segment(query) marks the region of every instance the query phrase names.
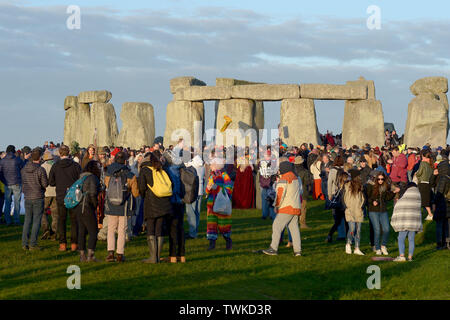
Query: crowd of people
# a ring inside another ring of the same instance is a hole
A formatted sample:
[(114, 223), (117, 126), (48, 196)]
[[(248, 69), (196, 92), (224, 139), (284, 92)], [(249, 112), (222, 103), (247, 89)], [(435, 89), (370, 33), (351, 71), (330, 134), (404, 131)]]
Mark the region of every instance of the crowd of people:
[[(180, 139), (176, 145), (164, 147), (160, 138), (151, 146), (144, 146), (138, 150), (114, 146), (97, 147), (93, 144), (82, 150), (75, 141), (71, 146), (46, 142), (43, 147), (17, 149), (11, 145), (0, 156), (0, 209), (4, 206), (2, 222), (7, 225), (20, 225), (20, 199), (23, 192), (25, 205), (25, 219), (23, 224), (22, 245), (23, 250), (40, 250), (38, 243), (41, 228), (42, 238), (58, 241), (60, 251), (68, 251), (67, 216), (70, 220), (70, 251), (78, 251), (82, 262), (98, 262), (95, 253), (98, 240), (107, 240), (107, 262), (124, 262), (126, 242), (142, 233), (146, 234), (149, 253), (145, 263), (171, 262), (186, 262), (185, 240), (198, 238), (202, 199), (206, 204), (206, 228), (207, 250), (214, 250), (220, 234), (224, 238), (227, 251), (232, 249), (232, 209), (255, 209), (257, 201), (261, 203), (261, 218), (272, 220), (272, 242), (262, 253), (276, 256), (286, 229), (288, 233), (287, 247), (293, 247), (294, 256), (302, 256), (300, 230), (309, 228), (307, 221), (307, 200), (324, 200), (324, 210), (331, 210), (334, 220), (325, 239), (327, 243), (333, 242), (333, 235), (338, 231), (338, 240), (344, 240), (346, 254), (365, 255), (360, 245), (362, 221), (369, 219), (371, 246), (376, 255), (389, 255), (388, 245), (391, 226), (398, 235), (398, 256), (395, 261), (413, 260), (415, 234), (423, 230), (422, 208), (426, 216), (425, 220), (434, 220), (436, 225), (436, 249), (450, 249), (449, 225), (450, 209), (449, 147), (432, 149), (429, 144), (420, 149), (399, 145), (401, 139), (391, 132), (385, 146), (342, 146), (340, 137), (327, 132), (320, 147), (305, 143), (298, 146), (288, 146), (280, 139), (258, 149), (246, 148), (235, 148), (231, 163), (224, 158), (230, 148), (211, 145), (204, 146), (203, 157)], [(165, 236), (169, 237), (169, 251), (167, 259), (161, 256)], [(390, 222), (388, 210), (390, 200), (395, 203)], [(405, 252), (406, 237), (409, 241), (408, 259)], [(184, 219), (186, 214), (188, 229), (185, 234)], [(14, 198), (14, 211), (10, 210)]]

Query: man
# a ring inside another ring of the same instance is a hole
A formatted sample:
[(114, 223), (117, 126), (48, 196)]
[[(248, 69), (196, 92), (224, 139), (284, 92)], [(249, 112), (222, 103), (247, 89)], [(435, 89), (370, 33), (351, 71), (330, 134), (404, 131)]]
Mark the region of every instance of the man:
[(261, 189), (262, 211), (262, 219), (269, 217), (273, 220), (275, 219), (276, 215), (274, 211), (274, 207), (272, 205), (273, 201), (268, 199), (269, 191), (273, 189), (273, 185), (276, 179), (277, 174), (275, 170), (276, 164), (272, 161), (272, 157), (271, 150), (267, 150), (264, 154), (264, 159), (261, 160), (259, 164), (259, 184)]
[[(12, 196), (14, 196), (14, 208), (13, 219), (14, 225), (20, 225), (20, 203), (22, 190), (21, 186), (22, 182), (20, 170), (25, 166), (25, 162), (15, 155), (16, 151), (14, 145), (9, 145), (6, 150), (6, 155), (0, 162), (0, 179), (4, 185), (5, 189), (5, 221), (8, 226), (12, 225), (11, 218), (11, 210)], [(25, 158), (28, 159), (30, 154)]]
[(296, 156), (294, 163), (294, 169), (296, 174), (300, 179), (302, 186), (303, 191), (301, 207), (300, 226), (301, 229), (307, 229), (310, 227), (306, 223), (306, 218), (307, 200), (312, 191), (313, 187), (313, 179), (312, 175), (309, 170), (307, 170), (303, 165), (305, 159), (301, 156)]
[(372, 170), (371, 169), (367, 164), (367, 160), (365, 158), (361, 158), (360, 163), (360, 175), (363, 186), (364, 185), (368, 182), (369, 176)]
[[(186, 163), (186, 167), (192, 166), (196, 171), (199, 178), (199, 189), (197, 199), (191, 204), (186, 204), (186, 214), (187, 220), (189, 227), (189, 232), (187, 236), (188, 239), (196, 239), (198, 232), (198, 227), (200, 219), (200, 213), (201, 199), (203, 194), (204, 184), (205, 170), (205, 166), (203, 161), (199, 155), (196, 155), (192, 160)], [(192, 154), (194, 150), (191, 150)]]
[[(22, 241), (22, 248), (25, 250), (41, 250), (37, 245), (37, 239), (44, 209), (44, 195), (48, 182), (47, 175), (45, 169), (40, 166), (41, 153), (40, 149), (37, 148), (32, 151), (31, 156), (32, 162), (28, 162), (21, 171), (21, 175), (23, 183), (23, 191), (25, 199), (25, 220), (23, 228)], [(32, 224), (31, 233), (30, 237), (30, 228)]]
[[(56, 191), (55, 187), (49, 186), (45, 190), (44, 208), (44, 212), (41, 223), (43, 231), (43, 236), (42, 234), (41, 240), (51, 238), (52, 240), (56, 240), (58, 214), (56, 198)], [(43, 155), (44, 162), (42, 166), (46, 172), (49, 177), (51, 169), (54, 164), (54, 158), (52, 153), (48, 150), (46, 150)], [(48, 209), (50, 209), (52, 222), (50, 226), (49, 218), (45, 211)]]
[[(407, 170), (408, 162), (405, 155), (400, 152), (398, 147), (394, 147), (392, 151), (393, 159), (389, 159), (388, 161), (392, 166), (391, 170), (390, 177), (394, 185), (398, 187), (403, 191), (407, 184)], [(396, 195), (397, 200), (399, 195)]]
[(66, 251), (67, 244), (66, 235), (66, 226), (67, 216), (69, 213), (71, 224), (71, 251), (77, 251), (78, 235), (78, 221), (75, 212), (71, 209), (67, 209), (64, 204), (64, 198), (68, 189), (70, 188), (75, 181), (79, 179), (81, 169), (80, 165), (69, 158), (70, 149), (67, 145), (63, 145), (59, 148), (59, 152), (61, 160), (54, 164), (50, 170), (49, 181), (50, 186), (56, 187), (56, 198), (58, 210), (58, 223), (59, 251)]

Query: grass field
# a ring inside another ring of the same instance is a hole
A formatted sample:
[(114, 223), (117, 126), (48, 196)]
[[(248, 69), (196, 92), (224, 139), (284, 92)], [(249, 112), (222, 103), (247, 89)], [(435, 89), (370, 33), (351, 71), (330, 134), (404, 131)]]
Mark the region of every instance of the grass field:
[[(21, 227), (0, 226), (0, 299), (248, 299), (446, 299), (450, 299), (450, 250), (436, 251), (434, 239), (435, 224), (427, 221), (424, 226), (425, 231), (416, 237), (416, 250), (413, 262), (374, 262), (369, 258), (375, 255), (370, 249), (368, 220), (363, 223), (361, 247), (366, 256), (346, 255), (343, 241), (326, 244), (324, 240), (332, 222), (331, 212), (323, 210), (323, 201), (309, 201), (308, 225), (313, 228), (301, 232), (303, 257), (293, 257), (291, 248), (280, 247), (278, 257), (252, 253), (253, 250), (268, 248), (271, 238), (271, 222), (260, 218), (260, 210), (233, 210), (233, 250), (225, 251), (225, 241), (220, 237), (215, 251), (207, 251), (205, 211), (201, 211), (200, 238), (186, 241), (186, 251), (187, 263), (150, 265), (141, 263), (141, 259), (148, 257), (145, 235), (128, 242), (126, 249), (127, 262), (123, 264), (100, 262), (80, 265), (77, 254), (69, 252), (62, 253), (57, 251), (57, 243), (49, 240), (39, 241), (44, 250), (37, 252), (26, 252), (21, 249)], [(73, 264), (81, 266), (81, 290), (68, 290), (66, 284), (68, 266)], [(366, 284), (369, 275), (366, 268), (374, 264), (381, 267), (381, 290), (368, 290)], [(390, 256), (394, 257), (398, 255), (396, 240), (397, 234), (391, 229), (389, 246)], [(106, 256), (106, 243), (102, 241), (97, 244), (97, 258), (104, 260)], [(166, 240), (163, 252), (167, 257), (168, 245)]]

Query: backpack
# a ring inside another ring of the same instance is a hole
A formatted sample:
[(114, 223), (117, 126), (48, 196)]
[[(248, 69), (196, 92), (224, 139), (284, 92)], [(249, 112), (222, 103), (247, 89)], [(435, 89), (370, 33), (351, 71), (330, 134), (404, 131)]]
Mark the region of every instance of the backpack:
[(64, 198), (64, 204), (67, 209), (72, 209), (76, 207), (81, 201), (82, 200), (84, 195), (82, 191), (83, 185), (88, 175), (87, 175), (75, 181), (72, 185), (68, 190)]
[(158, 197), (165, 197), (172, 196), (172, 183), (167, 173), (163, 170), (156, 170), (149, 166), (145, 166), (152, 172), (153, 182), (153, 186), (148, 185), (147, 183), (148, 188)]
[(191, 166), (192, 167), (184, 167), (180, 168), (180, 178), (182, 185), (183, 196), (182, 201), (186, 204), (191, 204), (197, 200), (199, 191), (199, 178), (197, 172), (195, 168)]
[(128, 199), (129, 195), (126, 173), (121, 170), (121, 171), (114, 173), (114, 175), (110, 177), (108, 188), (106, 190), (106, 197), (111, 204), (116, 206), (120, 206), (125, 204)]

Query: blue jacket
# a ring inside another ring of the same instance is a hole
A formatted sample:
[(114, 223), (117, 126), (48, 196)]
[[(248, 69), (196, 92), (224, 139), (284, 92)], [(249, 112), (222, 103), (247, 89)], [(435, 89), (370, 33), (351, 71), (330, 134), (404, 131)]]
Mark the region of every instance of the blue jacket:
[(7, 153), (4, 159), (0, 160), (0, 180), (7, 186), (16, 185), (20, 185), (22, 182), (21, 174), (21, 170), (26, 163), (12, 153)]
[(176, 204), (183, 204), (182, 200), (183, 196), (182, 191), (182, 184), (180, 176), (180, 169), (183, 165), (181, 164), (177, 165), (171, 164), (173, 165), (168, 165), (164, 167), (164, 169), (168, 175), (172, 183), (172, 193), (173, 193), (170, 199), (170, 202)]

